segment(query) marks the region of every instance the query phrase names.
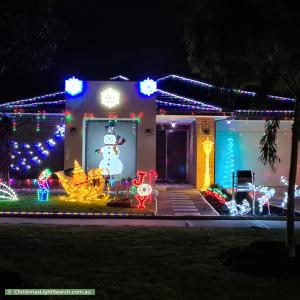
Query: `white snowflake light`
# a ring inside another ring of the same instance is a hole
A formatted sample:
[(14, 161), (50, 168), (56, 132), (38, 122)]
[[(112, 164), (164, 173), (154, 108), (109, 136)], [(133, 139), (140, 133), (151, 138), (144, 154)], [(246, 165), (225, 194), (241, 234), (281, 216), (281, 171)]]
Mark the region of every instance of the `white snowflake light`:
[(69, 95), (73, 96), (77, 95), (82, 92), (83, 88), (83, 83), (82, 81), (78, 79), (73, 76), (73, 77), (66, 80), (65, 81), (65, 90)]
[(57, 128), (55, 132), (55, 136), (58, 138), (64, 138), (65, 134), (65, 124), (61, 124), (63, 125), (58, 125), (56, 126)]
[(149, 96), (155, 93), (157, 89), (157, 85), (156, 81), (153, 80), (148, 77), (148, 78), (140, 82), (140, 92), (145, 95)]
[(101, 104), (109, 108), (112, 108), (118, 105), (119, 105), (120, 99), (120, 93), (115, 90), (111, 88), (109, 88), (101, 92)]

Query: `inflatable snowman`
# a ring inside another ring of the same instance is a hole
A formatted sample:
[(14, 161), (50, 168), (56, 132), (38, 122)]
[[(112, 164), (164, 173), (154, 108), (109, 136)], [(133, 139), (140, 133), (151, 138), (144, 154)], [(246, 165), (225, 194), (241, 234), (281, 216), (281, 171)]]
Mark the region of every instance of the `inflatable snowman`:
[(116, 136), (114, 132), (114, 126), (106, 126), (106, 132), (104, 136), (104, 142), (105, 146), (99, 149), (96, 149), (96, 153), (100, 153), (103, 155), (103, 159), (100, 161), (99, 168), (102, 169), (102, 174), (105, 175), (111, 176), (113, 175), (117, 175), (121, 174), (123, 169), (123, 165), (121, 161), (118, 157), (119, 157), (120, 151), (118, 146), (124, 144), (125, 140), (123, 137), (121, 141), (120, 142), (121, 137), (120, 136)]

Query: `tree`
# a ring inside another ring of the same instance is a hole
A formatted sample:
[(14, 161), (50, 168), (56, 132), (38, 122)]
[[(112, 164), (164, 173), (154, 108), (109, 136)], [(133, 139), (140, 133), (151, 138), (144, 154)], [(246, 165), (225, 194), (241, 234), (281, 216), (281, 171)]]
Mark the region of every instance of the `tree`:
[(66, 26), (59, 18), (55, 12), (55, 0), (49, 0), (43, 1), (35, 0), (25, 1), (9, 0), (5, 0), (0, 2), (0, 34), (1, 38), (0, 53), (0, 74), (11, 72), (24, 72), (49, 70), (53, 66), (55, 54), (59, 43), (66, 37)]
[[(232, 86), (236, 88), (255, 90), (262, 99), (268, 93), (273, 93), (291, 96), (295, 98), (294, 119), (292, 130), (291, 160), (289, 175), (287, 216), (287, 248), (289, 257), (295, 257), (294, 216), (294, 188), (296, 179), (300, 109), (300, 18), (299, 2), (280, 0), (267, 1), (253, 0), (243, 1), (229, 0), (225, 1), (211, 0), (202, 0), (186, 29), (185, 38), (189, 63), (193, 73), (200, 75), (202, 79), (206, 79), (218, 85)], [(262, 139), (262, 161), (265, 165), (269, 164), (273, 168), (277, 158), (277, 148), (267, 144), (273, 141), (271, 136)], [(275, 135), (276, 141), (276, 132), (270, 128), (265, 133)], [(270, 126), (276, 127), (276, 120), (273, 124), (269, 123), (266, 129)]]
[[(0, 51), (0, 75), (3, 76), (10, 73), (27, 73), (35, 71), (47, 71), (53, 66), (56, 52), (59, 42), (65, 39), (67, 30), (65, 24), (60, 20), (55, 11), (55, 0), (49, 0), (41, 1), (35, 0), (25, 1), (9, 0), (5, 0), (0, 2), (0, 34), (1, 38)], [(7, 114), (0, 114), (0, 140), (5, 142), (0, 144), (0, 175), (5, 177), (9, 170), (11, 154), (11, 136), (12, 132), (11, 121)]]

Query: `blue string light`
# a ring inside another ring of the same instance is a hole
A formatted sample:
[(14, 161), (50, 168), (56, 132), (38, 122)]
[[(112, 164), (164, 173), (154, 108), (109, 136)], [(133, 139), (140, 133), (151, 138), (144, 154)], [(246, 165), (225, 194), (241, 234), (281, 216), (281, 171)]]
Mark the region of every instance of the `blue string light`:
[(17, 141), (12, 141), (12, 153), (11, 158), (13, 162), (11, 163), (10, 168), (14, 171), (29, 171), (33, 167), (39, 166), (42, 162), (42, 160), (47, 158), (51, 153), (52, 150), (56, 147), (57, 143), (64, 139), (65, 129), (65, 124), (61, 123), (56, 126), (56, 129), (52, 137), (45, 140), (46, 141), (35, 143), (33, 146), (27, 143), (20, 146)]

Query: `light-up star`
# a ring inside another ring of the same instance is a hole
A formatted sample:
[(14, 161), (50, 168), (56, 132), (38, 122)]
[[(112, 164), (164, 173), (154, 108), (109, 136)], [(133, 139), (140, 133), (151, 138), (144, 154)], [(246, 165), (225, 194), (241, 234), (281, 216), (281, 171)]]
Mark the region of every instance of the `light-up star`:
[(101, 92), (101, 104), (109, 108), (115, 107), (115, 106), (119, 105), (120, 99), (120, 93), (115, 90), (111, 88), (109, 88)]
[(73, 77), (66, 80), (65, 81), (65, 91), (72, 96), (73, 96), (77, 95), (82, 92), (83, 88), (83, 83), (82, 81), (78, 79), (73, 76)]
[(145, 95), (149, 96), (155, 93), (157, 88), (157, 84), (156, 81), (153, 80), (148, 77), (148, 78), (140, 82), (140, 86), (139, 84), (140, 89), (140, 93), (144, 94)]

